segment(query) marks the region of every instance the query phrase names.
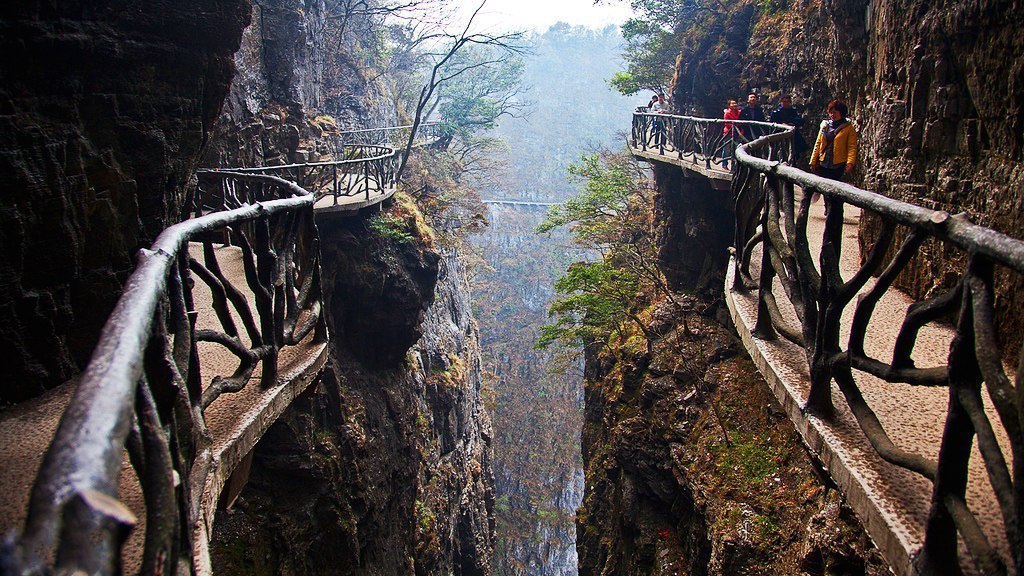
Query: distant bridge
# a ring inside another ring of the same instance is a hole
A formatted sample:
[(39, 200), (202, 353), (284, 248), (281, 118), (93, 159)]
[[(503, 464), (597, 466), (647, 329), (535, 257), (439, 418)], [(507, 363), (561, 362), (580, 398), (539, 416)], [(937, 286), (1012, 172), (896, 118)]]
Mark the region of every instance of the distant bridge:
[(190, 218), (163, 231), (150, 249), (139, 252), (137, 266), (104, 328), (90, 362), (78, 380), (1, 413), (0, 483), (6, 494), (0, 509), (0, 528), (11, 531), (0, 549), (0, 572), (7, 574), (77, 573), (210, 574), (209, 542), (218, 502), (234, 500), (246, 482), (252, 450), (264, 433), (323, 370), (329, 338), (322, 295), (319, 239), (314, 220), (382, 203), (394, 194), (400, 150), (385, 145), (343, 145), (325, 162), (199, 171), (189, 208)]
[[(793, 129), (786, 125), (636, 113), (628, 145), (634, 156), (698, 174), (730, 190), (735, 200), (736, 236), (724, 291), (731, 314), (745, 346), (808, 445), (826, 467), (897, 574), (1024, 574), (1024, 363), (1009, 377), (1000, 348), (996, 336), (999, 319), (993, 296), (996, 266), (1001, 273), (1024, 274), (1024, 242), (970, 223), (965, 216), (926, 209), (804, 172), (788, 165)], [(941, 243), (944, 250), (960, 252), (968, 264), (960, 280), (945, 293), (918, 302), (892, 288), (897, 276), (918, 258), (925, 240)], [(867, 254), (860, 254), (857, 225), (863, 211), (880, 220), (880, 234)], [(748, 144), (738, 134), (741, 127), (764, 134)], [(811, 203), (814, 192), (824, 195), (824, 207)], [(955, 327), (940, 322), (949, 315), (958, 317)], [(893, 242), (897, 236), (905, 239), (897, 249)]]
[(518, 206), (542, 208), (549, 208), (549, 207), (561, 205), (561, 203), (551, 202), (545, 202), (525, 200), (483, 200), (484, 203), (489, 205), (508, 206)]

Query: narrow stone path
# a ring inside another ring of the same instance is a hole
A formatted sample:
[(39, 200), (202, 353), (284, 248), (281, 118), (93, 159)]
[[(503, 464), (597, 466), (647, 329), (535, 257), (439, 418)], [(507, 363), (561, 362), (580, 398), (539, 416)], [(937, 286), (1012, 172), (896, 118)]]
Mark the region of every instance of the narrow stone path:
[[(336, 199), (330, 192), (329, 187), (323, 190), (326, 194), (315, 203), (314, 207), (315, 213), (351, 212), (380, 203), (393, 196), (396, 189), (394, 184), (383, 189), (375, 186), (370, 189), (368, 194), (363, 191), (350, 196), (340, 196)], [(340, 177), (347, 180), (351, 179), (357, 181), (363, 179), (361, 175), (350, 175)]]
[[(220, 397), (205, 411), (206, 422), (213, 441), (214, 473), (207, 478), (203, 497), (201, 535), (208, 537), (211, 529), (219, 495), (231, 474), (267, 429), (305, 388), (315, 379), (326, 360), (326, 342), (313, 343), (311, 334), (297, 345), (284, 347), (279, 354), (278, 385), (267, 389), (260, 388), (261, 369), (257, 367), (242, 391)], [(72, 381), (39, 397), (0, 412), (0, 463), (0, 490), (5, 496), (0, 503), (0, 530), (5, 534), (21, 525), (27, 512), (30, 487), (35, 478), (44, 453), (54, 435), (61, 415), (71, 399), (76, 383)], [(136, 515), (138, 522), (122, 552), (125, 573), (136, 574), (140, 566), (145, 525), (145, 510), (140, 485), (125, 453), (118, 496)], [(238, 367), (238, 359), (223, 347), (201, 342), (198, 346), (203, 380), (208, 383), (216, 374), (229, 375)], [(255, 314), (254, 298), (246, 283), (239, 249), (234, 247), (216, 248), (218, 259), (226, 277), (246, 295)], [(221, 329), (212, 305), (212, 295), (204, 283), (197, 280), (193, 292), (197, 314), (196, 328)], [(193, 243), (189, 248), (192, 257), (202, 259), (202, 246)], [(204, 537), (197, 544), (197, 557), (203, 558), (207, 543)], [(199, 573), (209, 573), (209, 566), (200, 566)], [(243, 334), (241, 338), (249, 346), (249, 341)]]
[[(733, 266), (726, 281), (726, 298), (732, 317), (746, 347), (811, 450), (821, 459), (898, 575), (913, 575), (912, 564), (921, 547), (932, 491), (931, 483), (921, 476), (883, 461), (868, 443), (834, 382), (832, 391), (838, 415), (830, 423), (801, 412), (810, 385), (805, 350), (783, 338), (767, 341), (751, 337), (757, 311), (757, 292), (733, 292)], [(896, 446), (936, 460), (948, 403), (948, 390), (889, 383), (855, 370), (857, 384)], [(976, 445), (971, 463), (967, 500), (993, 545), (1008, 559), (1008, 545), (999, 510)], [(886, 362), (892, 358), (892, 346), (912, 299), (892, 289), (885, 294), (872, 317), (867, 334), (866, 353)], [(913, 355), (916, 365), (921, 368), (945, 365), (954, 329), (930, 323), (921, 330)], [(841, 261), (843, 278), (849, 279), (861, 265), (857, 232), (860, 210), (851, 206), (845, 206)], [(824, 219), (823, 203), (813, 204), (808, 229), (812, 255), (820, 253)], [(799, 326), (793, 309), (777, 281), (775, 294), (784, 315), (793, 326)], [(847, 307), (842, 319), (842, 342), (847, 342), (854, 306)], [(965, 574), (976, 573), (969, 556), (961, 543)], [(986, 396), (986, 409), (994, 422), (999, 420)], [(1009, 454), (1004, 431), (998, 426), (1005, 452)], [(871, 289), (873, 279), (861, 292)]]

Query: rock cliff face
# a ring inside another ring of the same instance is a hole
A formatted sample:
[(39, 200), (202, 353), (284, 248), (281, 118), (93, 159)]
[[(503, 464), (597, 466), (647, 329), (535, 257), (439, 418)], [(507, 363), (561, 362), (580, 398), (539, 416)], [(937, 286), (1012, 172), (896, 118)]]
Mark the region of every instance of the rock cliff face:
[(379, 55), (361, 50), (360, 45), (374, 45), (369, 21), (358, 15), (334, 17), (345, 3), (336, 3), (329, 9), (325, 1), (269, 0), (252, 6), (252, 24), (246, 29), (235, 57), (237, 71), (216, 128), (216, 135), (204, 158), (205, 165), (213, 167), (267, 165), (321, 160), (327, 149), (324, 142), (342, 130), (393, 125), (394, 112), (377, 103), (385, 101), (370, 74)]
[(232, 58), (250, 14), (249, 0), (232, 0), (215, 3), (186, 0), (173, 3), (125, 1), (47, 3), (34, 1), (7, 3), (0, 10), (0, 125), (0, 170), (4, 175), (4, 192), (0, 197), (0, 360), (9, 376), (0, 391), (0, 403), (22, 400), (67, 380), (82, 368), (133, 264), (133, 251), (149, 244), (161, 229), (178, 218), (186, 188), (226, 95), (233, 70)]
[(654, 231), (658, 248), (658, 267), (665, 276), (670, 288), (674, 290), (696, 290), (702, 294), (715, 295), (720, 293), (728, 258), (727, 250), (733, 240), (734, 223), (731, 194), (714, 190), (707, 179), (700, 177), (687, 178), (681, 170), (654, 166), (660, 192), (655, 198), (654, 219), (658, 224)]
[(586, 402), (582, 441), (586, 481), (584, 501), (576, 519), (580, 574), (677, 574), (696, 575), (775, 574), (882, 575), (888, 570), (854, 516), (804, 450), (801, 441), (729, 326), (720, 293), (733, 216), (710, 198), (703, 182), (683, 178), (674, 167), (655, 170), (658, 192), (655, 201), (659, 262), (676, 293), (639, 312), (653, 337), (648, 348), (640, 337), (612, 341), (604, 348), (587, 350), (585, 382)]
[[(331, 365), (318, 391), (274, 427), (256, 449), (251, 479), (234, 510), (217, 519), (215, 565), (218, 574), (490, 574), (494, 507), (490, 422), (480, 399), (480, 362), (475, 323), (471, 318), (466, 281), (458, 255), (452, 251), (433, 252), (419, 242), (397, 243), (374, 232), (359, 217), (320, 225), (324, 254), (324, 286), (331, 315)], [(367, 332), (363, 323), (378, 326)]]

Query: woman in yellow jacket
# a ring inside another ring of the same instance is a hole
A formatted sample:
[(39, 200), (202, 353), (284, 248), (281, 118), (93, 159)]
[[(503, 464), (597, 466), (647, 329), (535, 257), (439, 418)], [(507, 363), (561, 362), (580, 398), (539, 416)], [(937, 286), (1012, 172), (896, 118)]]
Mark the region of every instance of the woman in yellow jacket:
[(822, 122), (811, 157), (811, 168), (812, 172), (833, 180), (844, 181), (844, 176), (851, 173), (857, 163), (858, 139), (856, 130), (847, 117), (848, 111), (846, 104), (838, 100), (833, 100), (828, 107), (829, 120)]

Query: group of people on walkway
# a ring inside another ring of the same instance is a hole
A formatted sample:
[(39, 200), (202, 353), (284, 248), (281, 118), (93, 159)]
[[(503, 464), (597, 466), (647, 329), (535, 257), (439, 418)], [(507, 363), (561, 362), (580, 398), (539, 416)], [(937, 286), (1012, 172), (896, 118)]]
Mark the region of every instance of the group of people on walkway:
[[(729, 100), (723, 114), (723, 135), (732, 139), (732, 146), (723, 146), (723, 165), (726, 169), (735, 146), (755, 139), (763, 135), (765, 128), (755, 125), (733, 122), (740, 121), (769, 122), (797, 127), (793, 139), (792, 162), (797, 165), (809, 147), (801, 131), (806, 121), (793, 104), (792, 96), (786, 94), (781, 97), (778, 104), (767, 117), (759, 103), (759, 95), (752, 93), (747, 98), (746, 106), (741, 108), (737, 100)], [(856, 166), (858, 149), (858, 137), (856, 129), (848, 117), (849, 110), (846, 104), (836, 98), (827, 104), (826, 117), (820, 124), (808, 166), (812, 172), (833, 180), (844, 180)]]
[[(858, 137), (856, 129), (848, 117), (849, 110), (846, 104), (837, 98), (827, 103), (826, 118), (819, 126), (809, 164), (810, 171), (826, 178), (843, 181), (856, 167), (858, 148)], [(765, 128), (760, 126), (733, 122), (737, 120), (744, 121), (769, 122), (797, 127), (793, 137), (792, 164), (798, 164), (809, 147), (802, 133), (805, 119), (793, 105), (792, 96), (785, 94), (780, 98), (779, 103), (767, 117), (759, 103), (759, 96), (753, 93), (748, 95), (746, 106), (741, 108), (736, 100), (729, 100), (723, 114), (723, 135), (733, 138), (732, 146), (723, 146), (723, 166), (727, 168), (731, 153), (735, 146), (755, 139), (763, 135)]]
[[(767, 116), (760, 104), (760, 97), (755, 93), (750, 93), (743, 107), (735, 100), (729, 100), (723, 114), (723, 136), (727, 139), (721, 148), (723, 168), (728, 169), (735, 147), (764, 135), (767, 127), (743, 122), (769, 122), (797, 127), (793, 138), (792, 163), (797, 166), (809, 147), (802, 133), (805, 119), (793, 105), (793, 97), (784, 93), (777, 105)], [(836, 99), (829, 101), (826, 110), (826, 118), (820, 123), (808, 165), (810, 171), (826, 178), (841, 181), (847, 179), (856, 166), (858, 155), (858, 137), (857, 130), (848, 117), (849, 109), (843, 101)], [(668, 106), (663, 94), (654, 95), (644, 111), (654, 114), (668, 114)], [(656, 145), (663, 145), (666, 131), (664, 121), (654, 117), (651, 126)]]

